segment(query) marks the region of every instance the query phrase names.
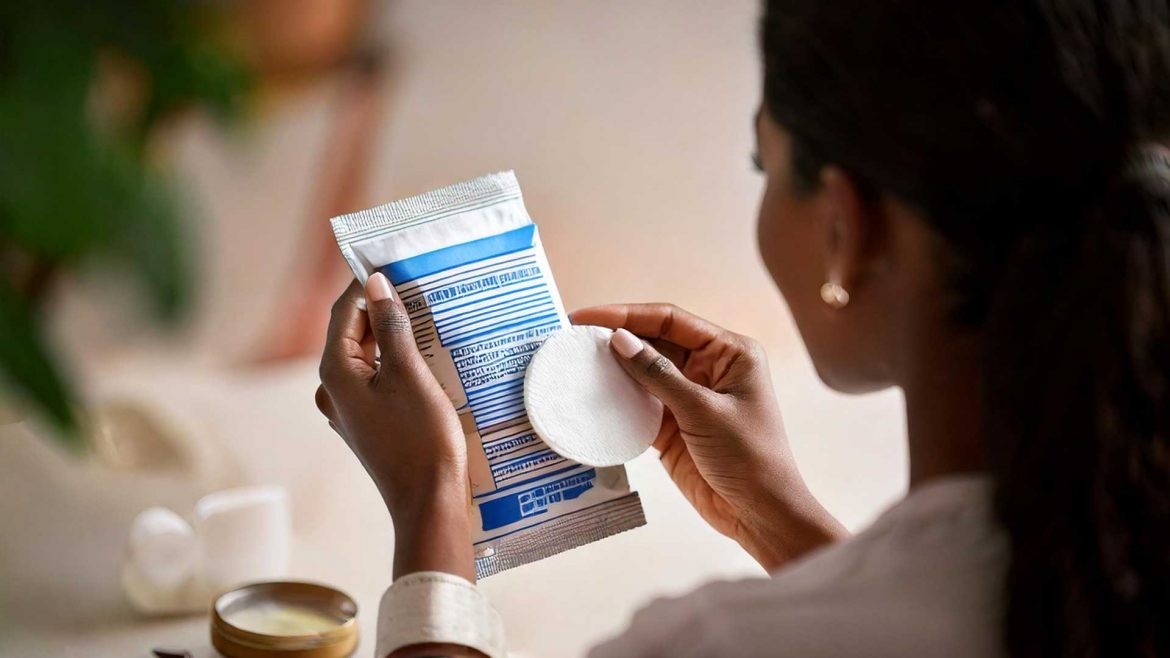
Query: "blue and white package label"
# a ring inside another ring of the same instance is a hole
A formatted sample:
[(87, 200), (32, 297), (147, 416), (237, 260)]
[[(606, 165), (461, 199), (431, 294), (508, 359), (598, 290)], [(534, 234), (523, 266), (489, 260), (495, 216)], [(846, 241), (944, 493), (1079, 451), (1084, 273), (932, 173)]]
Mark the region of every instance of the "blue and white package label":
[(567, 550), (646, 523), (638, 494), (631, 491), (623, 467), (595, 468), (569, 461), (553, 452), (534, 432), (523, 407), (524, 372), (533, 354), (547, 336), (569, 324), (535, 226), (528, 216), (514, 174), (506, 171), (331, 220), (336, 238), (355, 275), (363, 281), (375, 270), (388, 276), (407, 307), (418, 348), (459, 414), (467, 441), (478, 577), (483, 577)]

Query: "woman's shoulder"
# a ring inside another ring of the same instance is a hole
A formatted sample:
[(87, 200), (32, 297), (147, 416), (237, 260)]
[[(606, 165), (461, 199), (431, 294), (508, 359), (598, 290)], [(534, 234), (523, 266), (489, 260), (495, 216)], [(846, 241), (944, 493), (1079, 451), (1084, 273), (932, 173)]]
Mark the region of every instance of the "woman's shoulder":
[(1002, 577), (1008, 554), (1006, 539), (990, 513), (990, 486), (980, 478), (948, 478), (919, 488), (854, 537), (811, 554), (777, 571), (772, 578), (711, 583), (683, 597), (659, 600), (637, 613), (627, 633), (595, 651), (595, 656), (688, 655), (901, 656), (905, 655), (998, 656)]

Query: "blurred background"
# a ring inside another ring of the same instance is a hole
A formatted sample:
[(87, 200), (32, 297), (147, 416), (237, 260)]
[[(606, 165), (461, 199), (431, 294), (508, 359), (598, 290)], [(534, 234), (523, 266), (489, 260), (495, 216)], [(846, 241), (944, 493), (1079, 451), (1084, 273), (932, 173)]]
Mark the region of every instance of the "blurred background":
[[(896, 391), (853, 399), (832, 394), (816, 379), (788, 314), (755, 253), (754, 222), (762, 181), (749, 164), (760, 83), (755, 40), (756, 1), (573, 0), (247, 0), (184, 3), (15, 0), (0, 10), (0, 533), (0, 656), (147, 656), (154, 646), (179, 646), (209, 656), (207, 615), (143, 617), (125, 602), (118, 577), (131, 519), (146, 506), (166, 505), (183, 514), (206, 492), (246, 484), (279, 484), (289, 489), (294, 524), (289, 576), (334, 584), (358, 600), (364, 643), (357, 655), (370, 655), (377, 602), (390, 577), (392, 528), (372, 484), (313, 406), (317, 357), (330, 305), (350, 277), (329, 232), (327, 218), (490, 172), (515, 169), (568, 308), (614, 301), (670, 301), (765, 343), (793, 449), (814, 492), (851, 528), (863, 526), (905, 489), (902, 402)], [(763, 573), (738, 547), (707, 529), (668, 482), (651, 454), (628, 467), (646, 506), (649, 526), (485, 580), (483, 586), (504, 615), (512, 647), (523, 656), (572, 656), (620, 629), (639, 605), (711, 579)]]

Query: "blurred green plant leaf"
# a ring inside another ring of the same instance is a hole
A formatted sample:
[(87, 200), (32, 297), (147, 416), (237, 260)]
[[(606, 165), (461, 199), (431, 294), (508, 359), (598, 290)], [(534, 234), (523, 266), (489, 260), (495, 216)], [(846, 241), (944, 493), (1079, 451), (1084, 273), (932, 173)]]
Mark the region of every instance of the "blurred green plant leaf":
[[(0, 276), (0, 374), (69, 437), (77, 427), (71, 412), (75, 398), (59, 371), (37, 321), (40, 281), (21, 280), (14, 272), (62, 272), (86, 263), (112, 263), (129, 273), (146, 293), (161, 320), (178, 318), (191, 297), (191, 266), (177, 186), (144, 159), (145, 144), (157, 122), (183, 107), (200, 104), (226, 120), (238, 115), (252, 83), (247, 69), (217, 40), (216, 3), (166, 0), (0, 0)], [(140, 111), (123, 130), (102, 129), (89, 106), (101, 56), (117, 55), (143, 74), (145, 94)]]
[(45, 417), (53, 423), (63, 441), (72, 448), (78, 448), (80, 444), (76, 419), (72, 408), (73, 392), (58, 372), (42, 339), (34, 317), (23, 300), (7, 285), (0, 285), (0, 360), (9, 386), (39, 406)]

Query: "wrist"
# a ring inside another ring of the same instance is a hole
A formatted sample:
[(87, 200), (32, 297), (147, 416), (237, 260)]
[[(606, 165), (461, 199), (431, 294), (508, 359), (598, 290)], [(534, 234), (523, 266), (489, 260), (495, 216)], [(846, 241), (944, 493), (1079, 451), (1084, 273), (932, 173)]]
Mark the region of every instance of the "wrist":
[(426, 525), (441, 521), (448, 523), (466, 520), (469, 526), (469, 493), (465, 481), (442, 484), (437, 482), (404, 491), (397, 492), (393, 497), (383, 495), (383, 499), (390, 514), (396, 532), (411, 532)]
[(740, 536), (737, 540), (769, 573), (803, 555), (847, 536), (849, 532), (820, 503), (801, 481), (788, 483), (781, 487), (762, 488), (757, 503), (749, 506), (740, 523)]
[(374, 480), (383, 500), (395, 523), (412, 521), (415, 517), (432, 513), (441, 508), (460, 506), (466, 508), (470, 502), (469, 483), (465, 468), (460, 467), (457, 460), (445, 461), (427, 460), (428, 466), (413, 467), (402, 473), (391, 473), (389, 477)]
[(395, 537), (394, 556), (394, 578), (418, 571), (439, 571), (456, 575), (474, 583), (475, 578), (474, 560), (471, 541), (471, 524), (469, 512), (469, 498), (466, 477), (453, 482), (435, 481), (428, 487), (421, 487), (407, 494), (386, 501), (393, 521)]

